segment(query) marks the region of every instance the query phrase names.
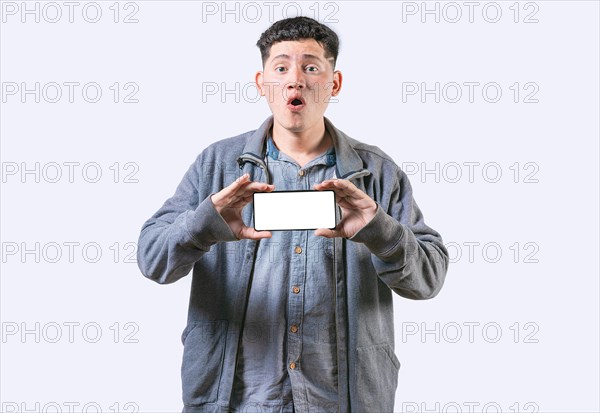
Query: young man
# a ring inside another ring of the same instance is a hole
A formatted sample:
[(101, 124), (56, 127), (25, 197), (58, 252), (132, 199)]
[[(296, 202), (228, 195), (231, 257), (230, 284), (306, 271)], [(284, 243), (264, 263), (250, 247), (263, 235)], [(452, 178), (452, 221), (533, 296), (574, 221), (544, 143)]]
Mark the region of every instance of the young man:
[[(173, 196), (143, 225), (139, 241), (138, 262), (143, 275), (159, 283), (172, 283), (194, 270), (187, 326), (183, 333), (184, 351), (182, 369), (184, 412), (260, 411), (265, 412), (392, 412), (400, 363), (394, 353), (393, 292), (411, 299), (433, 298), (443, 285), (448, 263), (447, 252), (438, 233), (427, 226), (413, 198), (409, 180), (389, 156), (376, 147), (354, 140), (335, 127), (324, 115), (330, 97), (339, 95), (343, 76), (335, 68), (339, 39), (331, 29), (307, 17), (280, 20), (263, 33), (258, 42), (264, 69), (256, 74), (256, 86), (266, 99), (273, 114), (256, 130), (214, 143), (204, 150), (191, 166)], [(253, 193), (283, 190), (319, 190), (334, 189), (341, 218), (336, 228), (311, 231), (257, 231), (253, 229), (251, 202)]]

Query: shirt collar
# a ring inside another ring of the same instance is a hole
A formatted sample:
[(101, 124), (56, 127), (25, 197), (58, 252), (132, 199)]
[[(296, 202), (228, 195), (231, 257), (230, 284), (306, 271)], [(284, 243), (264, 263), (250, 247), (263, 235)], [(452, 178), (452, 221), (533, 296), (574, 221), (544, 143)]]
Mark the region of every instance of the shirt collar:
[[(334, 127), (330, 120), (326, 117), (324, 117), (325, 126), (330, 134), (334, 143), (334, 150), (336, 170), (336, 176), (341, 179), (351, 179), (357, 176), (369, 175), (371, 173), (363, 167), (363, 161), (352, 146), (357, 142), (345, 134), (345, 133)], [(273, 124), (273, 116), (271, 115), (265, 120), (261, 126), (252, 133), (249, 137), (242, 154), (237, 160), (241, 164), (246, 159), (263, 159), (266, 148), (266, 137)]]
[[(280, 152), (274, 143), (271, 133), (267, 133), (266, 156), (274, 160), (280, 160)], [(328, 166), (332, 166), (336, 164), (336, 160), (335, 149), (333, 145), (329, 150), (322, 155), (317, 158), (325, 157), (324, 158), (322, 163)]]

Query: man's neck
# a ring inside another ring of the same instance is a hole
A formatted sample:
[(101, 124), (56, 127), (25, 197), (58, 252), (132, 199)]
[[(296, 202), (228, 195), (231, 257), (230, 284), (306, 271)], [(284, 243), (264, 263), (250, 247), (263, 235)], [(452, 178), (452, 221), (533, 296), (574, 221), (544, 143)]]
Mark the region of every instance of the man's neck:
[(322, 122), (318, 127), (297, 133), (289, 131), (274, 122), (272, 131), (272, 135), (274, 142), (278, 149), (293, 159), (302, 167), (316, 157), (324, 152), (332, 146), (333, 142)]

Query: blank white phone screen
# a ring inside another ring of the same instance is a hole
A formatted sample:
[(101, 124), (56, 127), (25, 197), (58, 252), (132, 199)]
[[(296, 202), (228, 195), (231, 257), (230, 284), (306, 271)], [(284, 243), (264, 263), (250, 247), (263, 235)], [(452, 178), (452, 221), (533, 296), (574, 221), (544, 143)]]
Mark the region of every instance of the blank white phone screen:
[(282, 191), (255, 193), (253, 197), (254, 215), (254, 229), (259, 230), (297, 230), (335, 227), (335, 191), (326, 190), (324, 191)]

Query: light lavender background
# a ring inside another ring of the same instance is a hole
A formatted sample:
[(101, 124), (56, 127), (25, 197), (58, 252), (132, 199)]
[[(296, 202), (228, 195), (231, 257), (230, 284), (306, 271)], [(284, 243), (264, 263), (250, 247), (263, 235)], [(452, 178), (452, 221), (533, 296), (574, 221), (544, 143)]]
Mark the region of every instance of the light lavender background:
[[(396, 412), (456, 411), (599, 412), (598, 154), (599, 122), (599, 7), (596, 1), (475, 2), (471, 23), (466, 2), (388, 2), (296, 2), (304, 14), (329, 22), (342, 39), (338, 68), (344, 73), (343, 91), (325, 115), (350, 136), (380, 146), (410, 173), (415, 195), (428, 223), (442, 234), (454, 258), (443, 290), (435, 300), (420, 302), (395, 299), (396, 352), (402, 364), (396, 396)], [(255, 41), (271, 22), (296, 12), (281, 2), (227, 3), (232, 14), (221, 15), (223, 4), (191, 1), (77, 2), (71, 24), (63, 2), (2, 2), (0, 73), (3, 90), (0, 117), (2, 175), (1, 216), (2, 263), (0, 307), (2, 327), (0, 400), (3, 409), (66, 411), (96, 410), (153, 412), (180, 411), (181, 332), (185, 323), (191, 277), (163, 287), (144, 279), (130, 256), (142, 223), (170, 196), (196, 155), (211, 142), (256, 128), (269, 114), (266, 102), (256, 100), (250, 83), (261, 64)], [(66, 85), (58, 104), (10, 94), (11, 82), (28, 85), (73, 82), (96, 82), (103, 92), (99, 103), (86, 103), (78, 87), (70, 104)], [(437, 104), (433, 95), (407, 94), (415, 85), (433, 89), (437, 81), (443, 94)], [(40, 182), (11, 168), (32, 167), (40, 163)], [(40, 9), (40, 23), (31, 14), (21, 23), (22, 4)], [(498, 103), (487, 103), (481, 92), (484, 84), (492, 84), (485, 97), (492, 100), (496, 86), (503, 93)], [(39, 264), (34, 253), (21, 257), (21, 247), (32, 249), (40, 242)], [(97, 23), (88, 23), (81, 14), (85, 6), (90, 21), (98, 8), (103, 12)], [(209, 95), (215, 86), (234, 90), (238, 82), (238, 93)], [(479, 82), (471, 103), (465, 82)], [(440, 10), (439, 24), (432, 14), (420, 15), (423, 7)], [(122, 103), (137, 84), (136, 103)], [(54, 184), (54, 163), (61, 165), (62, 178)], [(113, 83), (119, 82), (119, 103), (113, 103)], [(72, 183), (65, 162), (76, 162)], [(103, 175), (97, 183), (88, 183), (98, 168)], [(457, 84), (461, 86), (462, 98), (453, 104)], [(62, 19), (52, 24), (57, 7), (63, 12)], [(522, 102), (534, 90), (537, 103)], [(519, 82), (518, 104), (514, 102), (514, 82)], [(138, 23), (122, 23), (131, 12)], [(420, 174), (437, 166), (440, 173)], [(492, 21), (498, 8), (502, 13), (498, 22)], [(35, 331), (21, 336), (22, 327)], [(463, 17), (453, 24), (458, 9)]]

